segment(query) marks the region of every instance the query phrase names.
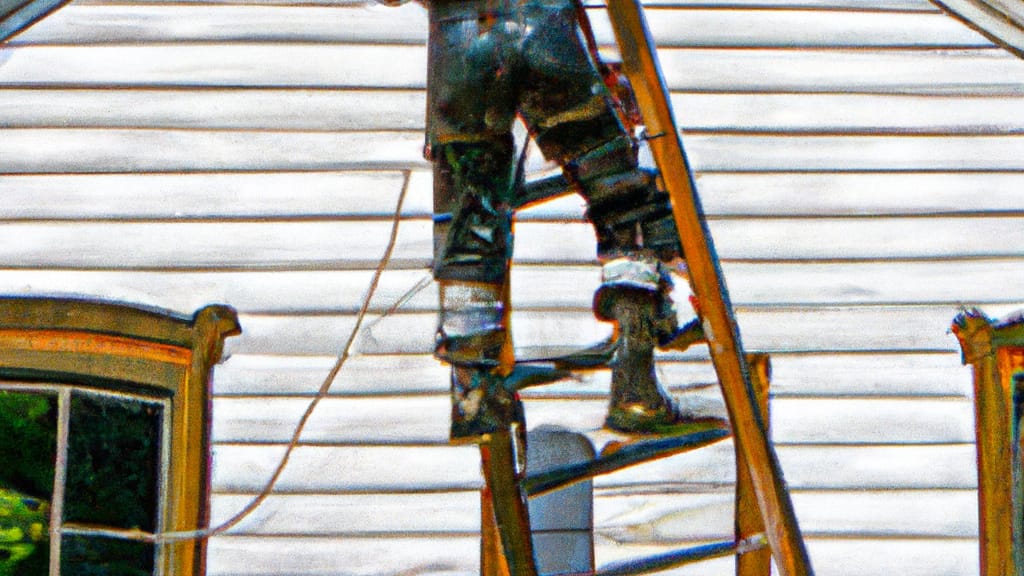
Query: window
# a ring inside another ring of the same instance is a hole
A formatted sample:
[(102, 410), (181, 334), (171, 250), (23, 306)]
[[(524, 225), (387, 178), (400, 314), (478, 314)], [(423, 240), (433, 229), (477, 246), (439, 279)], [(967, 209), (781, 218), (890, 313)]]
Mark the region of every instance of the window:
[(207, 392), (210, 368), (219, 359), (224, 338), (239, 331), (233, 310), (223, 307), (206, 307), (191, 318), (107, 303), (68, 300), (0, 298), (0, 463), (0, 576), (199, 576), (204, 572), (205, 546), (201, 539), (157, 544), (146, 539), (158, 533), (195, 530), (205, 525), (208, 495), (207, 452), (208, 421)]

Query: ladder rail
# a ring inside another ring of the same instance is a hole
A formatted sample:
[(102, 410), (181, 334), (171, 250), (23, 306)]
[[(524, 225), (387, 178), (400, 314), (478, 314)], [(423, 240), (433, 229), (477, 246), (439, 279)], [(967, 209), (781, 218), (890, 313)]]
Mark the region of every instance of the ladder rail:
[(672, 113), (666, 89), (642, 9), (637, 0), (608, 0), (607, 7), (623, 62), (623, 70), (630, 80), (650, 137), (650, 147), (665, 187), (670, 196), (693, 291), (697, 298), (712, 360), (718, 375), (737, 446), (747, 463), (759, 508), (764, 519), (773, 554), (782, 576), (805, 576), (813, 573), (788, 493), (782, 480), (781, 467), (766, 434), (766, 429), (753, 388), (728, 294)]

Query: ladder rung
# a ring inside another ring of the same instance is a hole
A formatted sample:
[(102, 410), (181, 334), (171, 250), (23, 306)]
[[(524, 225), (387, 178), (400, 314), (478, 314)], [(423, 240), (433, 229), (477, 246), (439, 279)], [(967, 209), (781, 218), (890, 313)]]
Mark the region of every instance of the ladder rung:
[(729, 432), (720, 427), (684, 435), (672, 436), (644, 441), (628, 445), (610, 454), (601, 456), (590, 461), (553, 469), (539, 474), (527, 476), (521, 483), (521, 487), (527, 496), (533, 497), (600, 475), (616, 471), (633, 465), (705, 446), (729, 436)]
[(678, 566), (730, 555), (747, 553), (767, 546), (767, 539), (763, 532), (739, 541), (727, 541), (697, 546), (648, 557), (628, 560), (610, 564), (591, 573), (577, 574), (565, 574), (560, 576), (631, 576), (670, 569)]

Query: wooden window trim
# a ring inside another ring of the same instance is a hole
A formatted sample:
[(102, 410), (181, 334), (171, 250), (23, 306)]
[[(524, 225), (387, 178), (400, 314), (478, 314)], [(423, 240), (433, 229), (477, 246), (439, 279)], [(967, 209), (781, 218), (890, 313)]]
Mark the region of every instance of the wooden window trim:
[[(57, 383), (103, 383), (104, 387), (145, 390), (169, 397), (170, 456), (167, 471), (166, 505), (159, 529), (163, 532), (195, 531), (209, 523), (209, 378), (213, 365), (220, 360), (225, 338), (240, 333), (236, 312), (227, 306), (206, 306), (190, 317), (115, 303), (86, 300), (42, 298), (0, 298), (0, 379)], [(205, 571), (205, 538), (164, 544), (163, 573), (178, 576), (202, 576)]]

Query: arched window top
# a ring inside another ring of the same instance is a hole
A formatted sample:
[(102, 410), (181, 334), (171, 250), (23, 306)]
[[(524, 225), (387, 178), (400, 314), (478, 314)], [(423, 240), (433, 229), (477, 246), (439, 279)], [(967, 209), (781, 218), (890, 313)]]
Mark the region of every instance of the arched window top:
[(204, 571), (205, 541), (197, 540), (154, 544), (138, 537), (200, 529), (208, 520), (209, 477), (209, 385), (212, 366), (220, 359), (224, 338), (241, 332), (233, 309), (223, 306), (205, 306), (190, 317), (123, 304), (90, 300), (41, 298), (0, 298), (0, 421), (7, 425), (0, 448), (0, 459), (7, 464), (0, 476), (0, 506), (16, 508), (20, 540), (0, 550), (0, 563), (34, 563), (31, 573), (66, 574), (79, 573), (81, 568), (151, 576), (200, 576)]

